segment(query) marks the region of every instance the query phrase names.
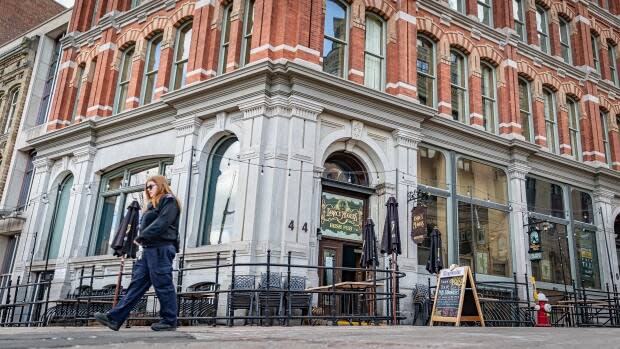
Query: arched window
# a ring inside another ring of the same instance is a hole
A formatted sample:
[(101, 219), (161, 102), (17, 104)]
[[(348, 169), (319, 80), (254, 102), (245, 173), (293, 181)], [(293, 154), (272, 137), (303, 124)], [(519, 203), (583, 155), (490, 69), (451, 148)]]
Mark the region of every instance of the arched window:
[(532, 129), (533, 121), (531, 103), (531, 98), (530, 85), (528, 81), (521, 77), (519, 77), (519, 103), (521, 124), (522, 134), (525, 139), (530, 142), (533, 142), (534, 139), (533, 134), (533, 127)]
[(435, 46), (434, 42), (424, 36), (418, 35), (417, 40), (417, 87), (418, 99), (421, 104), (432, 107), (435, 107), (435, 86), (436, 82), (435, 53)]
[(324, 28), (323, 63), (323, 71), (339, 77), (345, 77), (348, 40), (348, 8), (344, 3), (339, 0), (326, 0), (325, 4), (326, 8)]
[(74, 83), (76, 89), (74, 103), (70, 121), (72, 121), (76, 119), (77, 115), (80, 96), (83, 83), (83, 77), (85, 70), (85, 64), (81, 64), (83, 65), (78, 66), (75, 75)]
[(448, 4), (450, 8), (454, 10), (463, 14), (465, 14), (465, 11), (464, 0), (448, 0)]
[(497, 133), (498, 129), (497, 115), (496, 96), (496, 85), (495, 70), (492, 66), (485, 62), (481, 62), (482, 86), (482, 96), (483, 118), (483, 125), (486, 130), (493, 133)]
[(171, 81), (171, 90), (176, 90), (184, 86), (186, 81), (187, 66), (189, 55), (192, 33), (192, 22), (187, 22), (178, 29), (175, 42), (175, 49), (174, 58)]
[(608, 117), (609, 113), (601, 109), (600, 112), (601, 131), (602, 135), (603, 149), (604, 147), (605, 162), (611, 167), (612, 163), (610, 143), (609, 140), (609, 136)]
[(616, 49), (616, 48), (618, 48), (610, 43), (608, 45), (608, 55), (609, 65), (610, 75), (610, 79), (616, 86), (620, 86), (620, 85), (617, 73)]
[(223, 12), (222, 27), (221, 32), (219, 57), (218, 74), (222, 74), (226, 72), (226, 65), (228, 52), (230, 41), (230, 32), (232, 11), (232, 7), (233, 3), (232, 2), (225, 7)]
[(386, 50), (385, 43), (385, 22), (376, 15), (367, 12), (366, 19), (365, 46), (364, 58), (365, 56), (365, 79), (364, 84), (368, 87), (379, 90), (382, 90), (384, 86), (385, 76), (385, 54)]
[(459, 121), (464, 123), (468, 123), (467, 110), (467, 74), (466, 59), (463, 54), (455, 50), (450, 50), (450, 59), (451, 65), (450, 69), (451, 85), (451, 98), (452, 114), (453, 120)]
[(172, 159), (166, 158), (164, 159), (158, 159), (141, 161), (109, 172), (102, 176), (98, 199), (97, 214), (93, 230), (94, 238), (90, 243), (89, 255), (103, 255), (108, 253), (110, 236), (117, 231), (121, 218), (132, 201), (136, 200), (144, 207), (143, 197), (144, 185), (150, 176), (161, 174), (170, 179)]
[(9, 93), (8, 98), (8, 110), (4, 121), (4, 125), (3, 134), (6, 134), (10, 129), (14, 118), (17, 111), (19, 91), (19, 89), (15, 88)]
[(570, 26), (568, 22), (563, 18), (559, 18), (559, 35), (561, 51), (561, 55), (564, 61), (569, 64), (571, 63), (571, 56), (570, 33)]
[(161, 46), (163, 35), (158, 34), (148, 42), (147, 53), (145, 61), (146, 62), (144, 71), (143, 84), (142, 101), (141, 105), (150, 104), (155, 93), (155, 86), (156, 86), (160, 60)]
[(546, 139), (548, 150), (553, 153), (558, 153), (559, 148), (557, 135), (558, 133), (556, 104), (555, 94), (550, 90), (544, 87), (543, 91), (545, 124), (546, 134)]
[(245, 11), (244, 17), (243, 26), (242, 51), (241, 56), (242, 58), (241, 63), (241, 67), (249, 63), (253, 30), (254, 18), (254, 0), (246, 0)]
[(338, 152), (329, 156), (324, 165), (323, 179), (324, 178), (331, 180), (355, 185), (368, 186), (369, 182), (366, 173), (365, 168), (362, 163), (350, 155), (343, 152)]
[(519, 37), (522, 42), (527, 42), (527, 38), (526, 31), (527, 29), (525, 19), (524, 0), (513, 0), (513, 6), (514, 22), (515, 30), (519, 36)]
[(550, 46), (549, 39), (549, 35), (548, 20), (547, 11), (543, 8), (537, 5), (536, 10), (536, 21), (538, 37), (540, 47), (543, 52), (549, 54)]
[(478, 20), (479, 18), (480, 23), (490, 26), (493, 26), (493, 20), (492, 15), (493, 11), (492, 6), (492, 0), (477, 0)]
[(593, 60), (594, 66), (593, 66), (600, 75), (601, 72), (600, 60), (599, 53), (599, 49), (598, 36), (597, 36), (593, 33), (591, 33), (591, 44), (593, 55)]
[(202, 245), (213, 245), (231, 242), (235, 217), (235, 212), (238, 182), (239, 182), (239, 163), (233, 160), (238, 156), (240, 148), (238, 138), (232, 137), (224, 140), (217, 145), (210, 158), (205, 189), (205, 211), (203, 215), (204, 219), (201, 242)]
[(51, 222), (50, 229), (49, 245), (46, 246), (45, 259), (56, 259), (58, 256), (60, 246), (63, 236), (62, 236), (64, 229), (69, 203), (70, 196), (73, 185), (74, 177), (69, 174), (61, 183), (58, 187), (57, 195)]
[(569, 127), (570, 139), (571, 153), (575, 158), (575, 159), (580, 161), (582, 158), (581, 145), (580, 132), (579, 117), (580, 113), (579, 106), (578, 102), (571, 98), (567, 98), (567, 103)]
[(132, 57), (134, 56), (135, 48), (136, 47), (132, 46), (123, 51), (120, 66), (119, 75), (116, 92), (116, 97), (115, 97), (113, 113), (116, 114), (123, 112), (125, 109), (129, 83), (131, 79), (132, 65)]

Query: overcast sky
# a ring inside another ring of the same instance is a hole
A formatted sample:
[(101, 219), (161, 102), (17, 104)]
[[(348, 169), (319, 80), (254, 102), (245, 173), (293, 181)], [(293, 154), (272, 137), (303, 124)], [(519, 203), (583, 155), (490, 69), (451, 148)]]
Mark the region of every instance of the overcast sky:
[(74, 0), (54, 0), (57, 2), (65, 6), (65, 7), (69, 7), (73, 6), (74, 2)]

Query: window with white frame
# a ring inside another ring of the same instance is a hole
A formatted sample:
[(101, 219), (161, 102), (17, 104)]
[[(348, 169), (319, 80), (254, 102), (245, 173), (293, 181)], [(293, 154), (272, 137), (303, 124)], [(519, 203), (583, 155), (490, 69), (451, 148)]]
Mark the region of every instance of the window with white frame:
[(534, 141), (533, 132), (533, 122), (532, 111), (531, 96), (530, 83), (522, 77), (519, 77), (519, 101), (520, 115), (522, 134), (526, 141), (532, 142)]
[(611, 166), (612, 162), (610, 145), (609, 136), (608, 118), (609, 114), (608, 111), (600, 110), (600, 116), (601, 130), (603, 146), (604, 150), (605, 160), (606, 163)]
[(52, 96), (58, 65), (59, 59), (60, 61), (61, 45), (60, 40), (62, 36), (58, 36), (54, 43), (54, 45), (51, 60), (50, 62), (41, 100), (37, 117), (35, 124), (40, 125), (44, 123), (46, 119), (49, 110), (50, 102)]
[(464, 55), (458, 51), (454, 50), (450, 50), (450, 60), (451, 64), (450, 69), (451, 95), (452, 119), (464, 123), (468, 123), (467, 110), (467, 74), (466, 59)]
[(348, 39), (348, 8), (346, 4), (339, 0), (326, 0), (325, 4), (326, 8), (324, 28), (323, 57), (323, 71), (339, 77), (345, 77), (346, 71), (346, 66)]
[(480, 22), (481, 23), (489, 26), (493, 26), (493, 20), (492, 15), (493, 11), (492, 6), (492, 0), (477, 0), (478, 18)]
[(161, 49), (162, 40), (163, 36), (159, 33), (148, 42), (143, 81), (142, 83), (143, 89), (141, 101), (141, 105), (145, 105), (151, 103), (154, 96), (157, 82), (157, 77), (159, 69)]
[(76, 89), (74, 103), (70, 121), (76, 120), (78, 109), (80, 96), (82, 88), (85, 69), (85, 65), (83, 64), (77, 68), (73, 82)]
[(483, 125), (485, 130), (494, 133), (498, 132), (497, 126), (498, 124), (496, 114), (496, 87), (495, 68), (486, 62), (481, 62), (482, 92)]
[(524, 6), (524, 0), (513, 0), (513, 8), (514, 22), (515, 30), (519, 37), (522, 42), (527, 42), (526, 28), (526, 24)]
[(616, 50), (618, 48), (610, 43), (608, 45), (608, 55), (609, 65), (610, 75), (610, 79), (616, 86), (620, 86), (619, 80), (618, 78), (617, 71)]
[(546, 139), (548, 150), (553, 153), (558, 153), (559, 148), (557, 135), (558, 133), (557, 119), (556, 100), (554, 92), (547, 88), (543, 88), (544, 113), (545, 119)]
[(232, 7), (233, 3), (232, 2), (224, 8), (223, 14), (221, 33), (220, 46), (219, 57), (218, 74), (222, 74), (226, 72), (226, 68), (230, 41), (230, 32), (232, 12), (233, 8)]
[(365, 86), (375, 89), (380, 90), (384, 89), (385, 73), (385, 53), (386, 49), (385, 44), (385, 21), (376, 15), (371, 13), (367, 13), (366, 18), (365, 46), (364, 57), (365, 64), (364, 81)]
[(130, 46), (123, 51), (121, 60), (120, 65), (119, 75), (117, 84), (115, 100), (114, 103), (113, 114), (117, 114), (122, 112), (125, 110), (126, 102), (128, 91), (129, 83), (131, 79), (132, 65), (133, 58), (135, 51), (135, 46)]
[(537, 33), (539, 41), (540, 48), (543, 52), (548, 54), (550, 51), (549, 35), (548, 18), (547, 11), (543, 8), (537, 5), (536, 12), (536, 19)]
[(591, 34), (591, 44), (593, 55), (593, 59), (594, 67), (599, 74), (601, 73), (600, 59), (599, 52), (599, 46), (598, 37), (593, 34)]
[(246, 0), (245, 11), (243, 25), (242, 52), (241, 56), (242, 58), (241, 62), (241, 66), (248, 64), (250, 59), (252, 36), (253, 32), (254, 16), (254, 0)]
[(418, 35), (417, 40), (417, 60), (416, 64), (417, 74), (417, 87), (418, 99), (421, 104), (432, 107), (435, 107), (436, 66), (435, 65), (436, 56), (435, 49), (435, 43), (425, 36)]
[(450, 8), (463, 14), (465, 13), (465, 6), (464, 4), (465, 0), (448, 0), (448, 5)]
[(571, 56), (570, 33), (570, 26), (568, 22), (564, 18), (560, 18), (559, 22), (560, 42), (561, 51), (561, 55), (564, 61), (569, 64), (571, 63)]
[(582, 159), (581, 144), (580, 131), (579, 118), (580, 112), (579, 107), (579, 103), (575, 100), (569, 97), (566, 101), (567, 103), (569, 127), (570, 139), (571, 153), (577, 161)]
[(187, 66), (191, 44), (192, 30), (192, 21), (185, 23), (177, 30), (177, 34), (175, 40), (175, 47), (174, 58), (171, 81), (171, 90), (176, 90), (184, 86), (186, 82)]

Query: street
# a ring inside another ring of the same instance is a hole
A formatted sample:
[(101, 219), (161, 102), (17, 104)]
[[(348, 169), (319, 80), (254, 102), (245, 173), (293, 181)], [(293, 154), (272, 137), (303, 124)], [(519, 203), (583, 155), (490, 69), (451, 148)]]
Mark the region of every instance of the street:
[(278, 349), (305, 348), (461, 348), (582, 348), (590, 349), (620, 348), (620, 329), (560, 328), (488, 328), (412, 327), (408, 326), (386, 327), (330, 327), (326, 326), (306, 327), (196, 327), (181, 327), (177, 332), (153, 332), (147, 327), (122, 328), (118, 333), (99, 327), (0, 328), (0, 348), (5, 349), (40, 348), (139, 348), (159, 349), (182, 348), (186, 349), (209, 348), (223, 349), (228, 348)]

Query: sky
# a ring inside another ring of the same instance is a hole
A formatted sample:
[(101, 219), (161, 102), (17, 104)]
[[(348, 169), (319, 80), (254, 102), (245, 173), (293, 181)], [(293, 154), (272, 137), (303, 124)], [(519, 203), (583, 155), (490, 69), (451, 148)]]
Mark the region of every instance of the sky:
[(70, 7), (73, 6), (74, 2), (74, 0), (54, 0), (57, 2), (61, 4), (66, 7)]

